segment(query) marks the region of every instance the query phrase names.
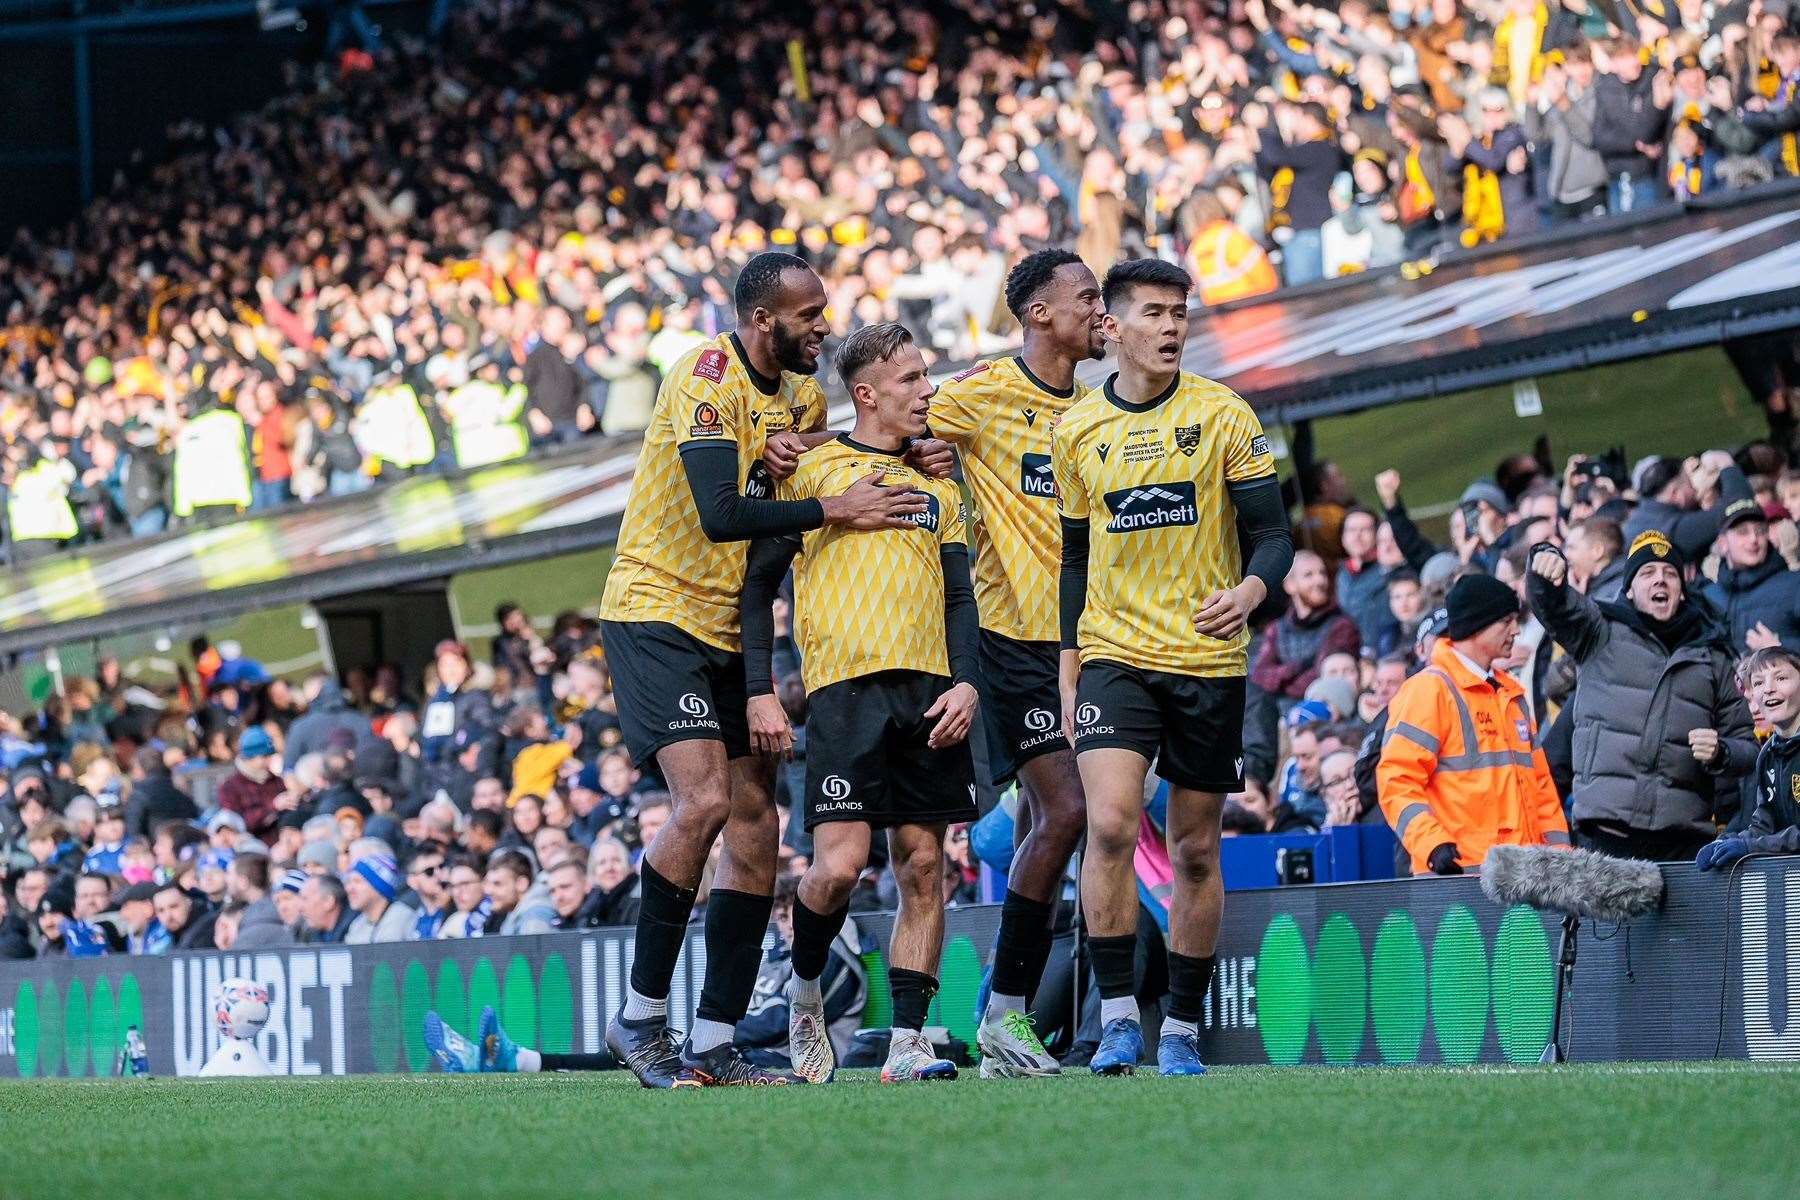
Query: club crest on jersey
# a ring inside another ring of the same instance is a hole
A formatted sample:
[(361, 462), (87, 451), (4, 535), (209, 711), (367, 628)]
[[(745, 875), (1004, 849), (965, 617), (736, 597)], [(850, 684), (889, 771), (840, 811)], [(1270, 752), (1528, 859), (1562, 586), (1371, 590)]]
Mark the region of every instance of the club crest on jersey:
[(1021, 469), (1020, 490), (1023, 495), (1055, 499), (1057, 494), (1051, 458), (1043, 454), (1026, 453), (1021, 455)]
[(1112, 445), (1108, 442), (1099, 442), (1096, 447), (1098, 456), (1102, 462), (1105, 462)]
[(1029, 428), (1034, 426), (1035, 420), (1038, 414), (1037, 410), (1028, 408), (1022, 410), (1022, 414)]
[(693, 421), (690, 431), (690, 437), (718, 436), (723, 433), (722, 420), (718, 409), (711, 402), (701, 402), (695, 405), (692, 415)]
[(980, 361), (952, 377), (952, 382), (960, 382), (968, 379), (989, 369), (992, 364), (987, 361)]
[(1175, 446), (1185, 455), (1192, 457), (1196, 452), (1201, 442), (1202, 426), (1197, 423), (1191, 426), (1175, 426), (1174, 431)]
[(1103, 499), (1112, 516), (1107, 525), (1107, 532), (1126, 533), (1172, 526), (1190, 526), (1198, 524), (1195, 484), (1189, 480), (1180, 482), (1148, 484), (1106, 492)]
[(715, 383), (722, 382), (727, 366), (728, 357), (724, 350), (712, 347), (699, 355), (695, 363), (692, 373), (694, 377), (707, 379)]

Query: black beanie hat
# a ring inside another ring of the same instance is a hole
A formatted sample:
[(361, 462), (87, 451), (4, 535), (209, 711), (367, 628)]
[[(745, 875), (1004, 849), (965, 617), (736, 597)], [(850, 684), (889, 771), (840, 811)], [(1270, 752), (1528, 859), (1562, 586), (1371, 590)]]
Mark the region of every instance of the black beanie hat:
[(1640, 534), (1632, 541), (1626, 559), (1620, 593), (1628, 593), (1636, 573), (1644, 567), (1657, 562), (1671, 563), (1678, 573), (1685, 569), (1685, 560), (1679, 549), (1675, 547), (1665, 534), (1656, 530), (1649, 530)]
[(1451, 641), (1464, 640), (1493, 624), (1519, 612), (1519, 599), (1511, 588), (1490, 575), (1472, 574), (1460, 578), (1450, 590), (1446, 603), (1448, 622), (1445, 632)]

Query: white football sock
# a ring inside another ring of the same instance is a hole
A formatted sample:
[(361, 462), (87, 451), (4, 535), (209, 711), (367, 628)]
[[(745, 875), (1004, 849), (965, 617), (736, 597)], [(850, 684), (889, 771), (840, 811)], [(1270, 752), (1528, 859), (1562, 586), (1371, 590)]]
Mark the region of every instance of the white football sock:
[(1191, 1036), (1197, 1036), (1199, 1031), (1198, 1023), (1168, 1018), (1164, 1018), (1161, 1027), (1161, 1037), (1176, 1034)]
[(1114, 998), (1101, 998), (1101, 1022), (1103, 1027), (1121, 1017), (1136, 1022), (1140, 1020), (1139, 1008), (1135, 997), (1127, 996)]
[(523, 1047), (517, 1047), (515, 1054), (515, 1061), (517, 1070), (522, 1073), (537, 1073), (542, 1071), (542, 1054), (537, 1051)]
[(635, 1022), (659, 1018), (666, 1019), (668, 1002), (666, 997), (658, 999), (649, 998), (638, 993), (628, 985), (626, 1001), (622, 1013), (624, 1019)]
[(1007, 996), (996, 992), (990, 994), (984, 1014), (984, 1022), (989, 1023), (998, 1023), (1008, 1011), (1023, 1012), (1027, 1010), (1024, 996)]
[(790, 1000), (795, 1004), (817, 1005), (822, 1001), (822, 997), (819, 979), (805, 980), (797, 976), (792, 976), (788, 991)]
[(723, 1022), (703, 1019), (697, 1019), (690, 1030), (688, 1039), (691, 1050), (698, 1056), (733, 1041), (734, 1026)]

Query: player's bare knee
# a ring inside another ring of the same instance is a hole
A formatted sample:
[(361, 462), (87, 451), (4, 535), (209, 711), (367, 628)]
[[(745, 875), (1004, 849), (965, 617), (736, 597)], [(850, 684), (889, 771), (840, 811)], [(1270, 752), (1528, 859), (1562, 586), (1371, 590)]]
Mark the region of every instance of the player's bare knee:
[(1204, 886), (1214, 878), (1219, 868), (1219, 844), (1217, 834), (1198, 832), (1182, 838), (1171, 847), (1170, 860), (1175, 877), (1182, 882), (1194, 887)]
[(1081, 805), (1077, 803), (1048, 803), (1041, 805), (1034, 818), (1033, 837), (1041, 840), (1059, 855), (1065, 857), (1074, 850), (1087, 828), (1087, 816)]
[(731, 800), (725, 777), (722, 773), (716, 777), (707, 776), (689, 784), (687, 788), (672, 792), (673, 805), (670, 817), (671, 823), (700, 833), (710, 840), (726, 823), (731, 814)]
[(1135, 849), (1139, 826), (1137, 814), (1101, 809), (1090, 809), (1087, 818), (1088, 854), (1107, 860), (1129, 858)]
[(861, 874), (862, 865), (846, 858), (835, 859), (821, 856), (810, 865), (801, 897), (815, 912), (832, 912), (846, 904)]
[(728, 839), (739, 846), (760, 849), (765, 846), (772, 853), (779, 839), (779, 818), (774, 806), (760, 799), (734, 796), (729, 811)]
[(940, 894), (943, 865), (942, 846), (923, 844), (908, 847), (904, 853), (895, 855), (892, 863), (896, 884), (904, 897), (924, 897)]

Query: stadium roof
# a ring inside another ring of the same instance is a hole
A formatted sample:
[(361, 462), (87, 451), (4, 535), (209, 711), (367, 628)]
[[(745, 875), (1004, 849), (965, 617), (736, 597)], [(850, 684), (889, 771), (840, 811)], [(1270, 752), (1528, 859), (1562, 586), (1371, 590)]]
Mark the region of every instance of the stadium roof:
[(639, 447), (615, 441), (552, 457), (521, 461), (457, 475), (417, 477), (375, 492), (315, 502), (266, 516), (253, 516), (147, 540), (104, 544), (23, 564), (0, 577), (0, 652), (11, 652), (147, 627), (214, 620), (270, 605), (307, 601), (604, 546), (613, 540)]
[[(1634, 216), (1576, 227), (1450, 257), (1427, 275), (1399, 267), (1206, 311), (1191, 322), (1185, 369), (1229, 384), (1269, 418), (1296, 420), (1518, 380), (1529, 376), (1653, 355), (1762, 332), (1800, 327), (1800, 181), (1679, 208), (1667, 206)], [(1083, 374), (1097, 381), (1110, 368), (1095, 362)]]
[[(1392, 269), (1196, 314), (1184, 367), (1230, 384), (1273, 421), (1325, 415), (1800, 326), (1800, 184), (1683, 210), (1673, 208), (1459, 255), (1426, 275)], [(615, 537), (638, 451), (637, 442), (611, 442), (461, 475), (420, 477), (386, 489), (141, 541), (98, 546), (21, 565), (0, 575), (0, 654), (157, 626), (210, 621), (271, 604), (300, 602), (600, 547)], [(1111, 368), (1091, 362), (1082, 376), (1097, 383)], [(834, 424), (849, 420), (842, 405), (831, 413)]]

